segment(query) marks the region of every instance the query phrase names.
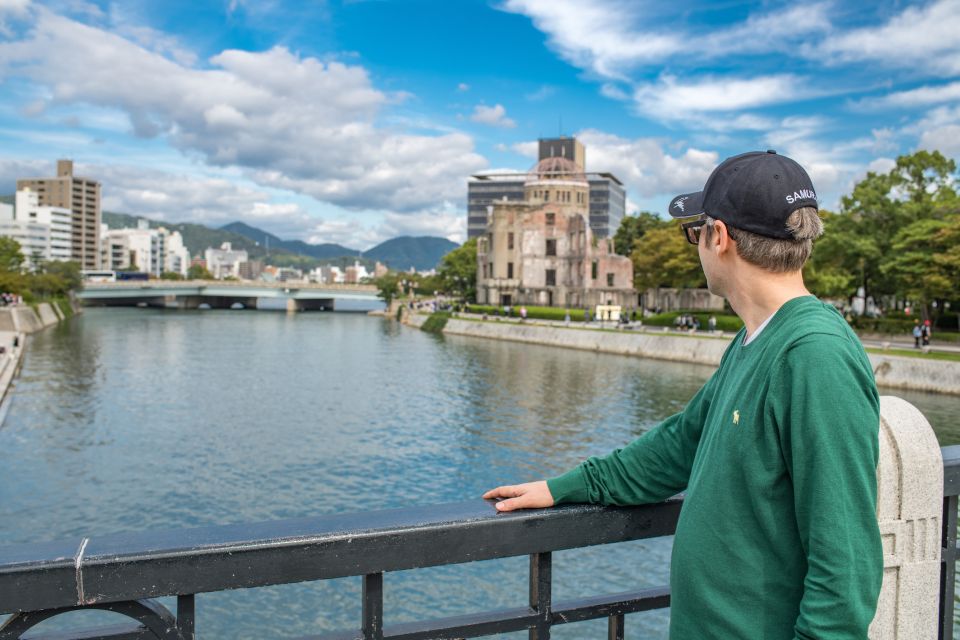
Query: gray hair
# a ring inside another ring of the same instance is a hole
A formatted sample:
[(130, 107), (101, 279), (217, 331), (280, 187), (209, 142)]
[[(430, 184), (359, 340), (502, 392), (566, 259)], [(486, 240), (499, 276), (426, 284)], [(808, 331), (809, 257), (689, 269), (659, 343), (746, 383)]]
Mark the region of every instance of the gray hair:
[[(811, 254), (813, 241), (823, 233), (823, 224), (816, 208), (807, 206), (797, 209), (787, 218), (786, 227), (793, 239), (780, 239), (767, 237), (727, 225), (731, 239), (735, 242), (738, 255), (746, 261), (773, 273), (781, 273), (801, 270)], [(707, 239), (710, 235), (713, 220), (708, 217)]]

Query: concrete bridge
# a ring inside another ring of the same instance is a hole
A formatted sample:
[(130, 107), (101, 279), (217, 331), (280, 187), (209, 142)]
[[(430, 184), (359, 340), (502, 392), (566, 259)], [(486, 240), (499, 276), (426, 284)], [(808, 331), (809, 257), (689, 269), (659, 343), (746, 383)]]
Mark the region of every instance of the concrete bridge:
[(86, 283), (84, 289), (77, 294), (78, 298), (86, 304), (94, 306), (146, 306), (179, 309), (195, 309), (204, 303), (213, 308), (230, 308), (238, 304), (247, 309), (258, 309), (261, 300), (283, 300), (288, 311), (324, 310), (329, 311), (335, 310), (335, 300), (374, 302), (378, 300), (376, 287), (372, 285), (350, 284), (278, 283), (243, 281), (177, 281), (153, 280), (109, 283)]

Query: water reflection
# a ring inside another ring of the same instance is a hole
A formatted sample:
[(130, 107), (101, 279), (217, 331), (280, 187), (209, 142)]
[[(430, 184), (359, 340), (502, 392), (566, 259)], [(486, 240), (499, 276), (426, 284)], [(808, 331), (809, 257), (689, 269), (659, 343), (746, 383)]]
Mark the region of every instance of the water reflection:
[[(354, 315), (233, 312), (171, 312), (137, 309), (92, 309), (68, 324), (33, 336), (0, 439), (6, 462), (0, 473), (0, 539), (11, 543), (104, 533), (254, 521), (474, 499), (494, 484), (535, 479), (564, 471), (582, 459), (623, 445), (683, 406), (713, 371), (707, 367), (452, 336), (438, 337), (378, 319)], [(299, 635), (355, 626), (359, 615), (359, 578), (203, 595), (198, 606), (201, 638), (255, 638)], [(526, 598), (525, 558), (389, 574), (385, 582), (388, 622), (514, 606)], [(666, 583), (670, 539), (560, 552), (555, 556), (555, 596), (565, 598)], [(900, 393), (927, 413), (943, 441), (960, 442), (954, 421), (960, 398)], [(628, 618), (629, 638), (664, 638), (667, 615), (657, 612)], [(601, 624), (557, 629), (555, 638), (602, 637)]]

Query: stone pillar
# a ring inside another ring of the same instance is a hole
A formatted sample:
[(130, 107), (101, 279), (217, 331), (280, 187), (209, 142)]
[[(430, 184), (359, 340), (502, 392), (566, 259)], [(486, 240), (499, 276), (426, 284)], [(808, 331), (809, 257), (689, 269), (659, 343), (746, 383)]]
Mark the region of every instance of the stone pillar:
[(878, 489), (877, 512), (884, 556), (883, 584), (876, 615), (868, 631), (870, 640), (917, 640), (937, 637), (938, 627), (941, 526), (943, 494), (943, 461), (938, 441), (926, 418), (912, 405), (897, 397), (885, 396), (880, 398), (880, 453), (878, 469)]
[(300, 307), (297, 300), (293, 298), (287, 298), (286, 304), (286, 308), (287, 312), (295, 312), (300, 311)]

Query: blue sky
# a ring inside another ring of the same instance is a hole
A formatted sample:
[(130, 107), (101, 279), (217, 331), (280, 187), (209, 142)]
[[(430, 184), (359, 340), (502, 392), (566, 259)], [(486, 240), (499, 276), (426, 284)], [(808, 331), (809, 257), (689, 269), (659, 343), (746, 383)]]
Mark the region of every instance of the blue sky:
[(286, 237), (366, 248), (398, 234), (464, 237), (467, 176), (482, 171), (525, 170), (533, 164), (537, 137), (575, 134), (587, 145), (587, 169), (614, 173), (626, 183), (630, 208), (662, 212), (674, 194), (699, 188), (720, 159), (748, 150), (774, 148), (805, 164), (826, 207), (833, 207), (868, 170), (888, 171), (897, 155), (930, 148), (960, 158), (960, 1), (900, 2), (647, 2), (640, 0), (279, 1), (263, 0), (89, 2), (85, 0), (0, 0), (0, 193), (13, 193), (15, 178), (51, 174), (57, 157), (73, 157), (81, 174), (102, 180), (106, 209), (215, 226), (239, 219)]

